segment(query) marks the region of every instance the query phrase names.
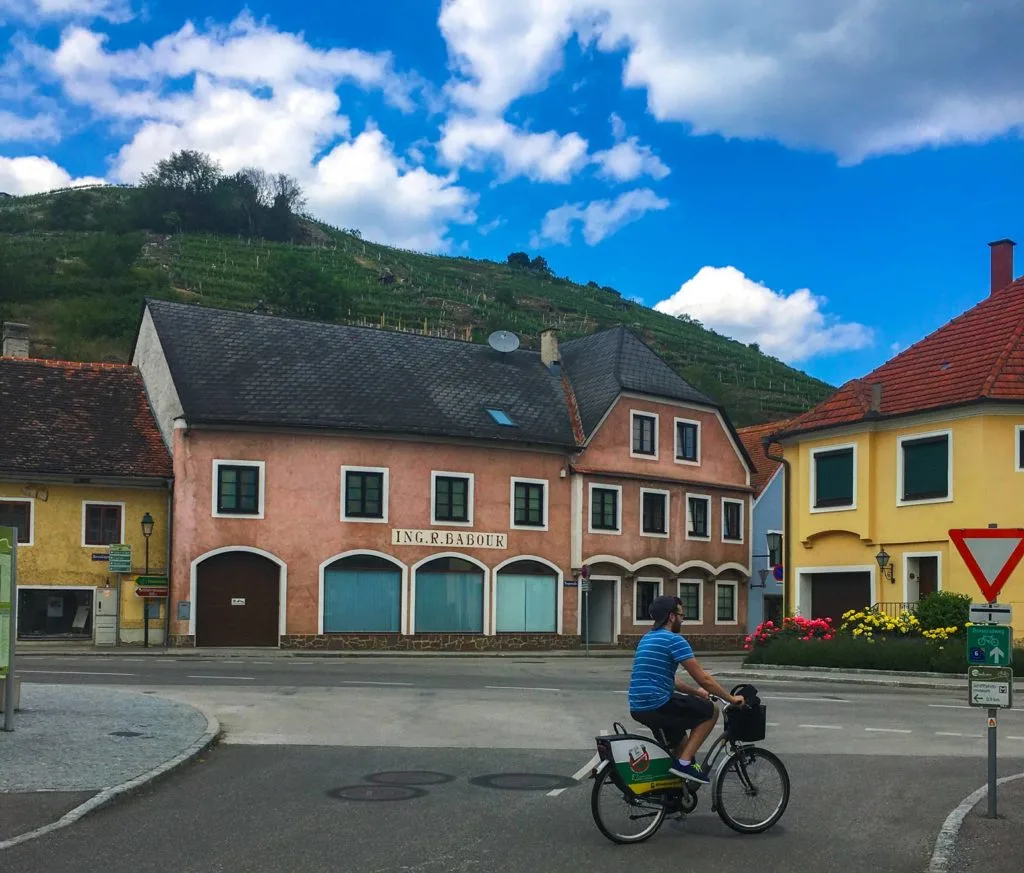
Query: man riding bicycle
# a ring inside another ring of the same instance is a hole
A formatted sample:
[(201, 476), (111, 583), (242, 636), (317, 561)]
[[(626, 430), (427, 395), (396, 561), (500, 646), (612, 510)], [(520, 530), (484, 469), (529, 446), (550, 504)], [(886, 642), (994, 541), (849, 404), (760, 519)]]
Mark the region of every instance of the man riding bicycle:
[[(653, 730), (663, 729), (670, 748), (676, 759), (669, 772), (695, 783), (706, 784), (710, 782), (695, 760), (698, 750), (713, 729), (719, 713), (709, 698), (709, 692), (737, 706), (746, 705), (744, 696), (730, 694), (699, 664), (689, 643), (681, 634), (683, 607), (679, 597), (659, 596), (654, 599), (648, 611), (655, 626), (642, 637), (636, 649), (628, 693), (630, 712), (633, 719)], [(680, 663), (699, 687), (690, 686), (676, 675)], [(689, 737), (683, 740), (689, 729)]]

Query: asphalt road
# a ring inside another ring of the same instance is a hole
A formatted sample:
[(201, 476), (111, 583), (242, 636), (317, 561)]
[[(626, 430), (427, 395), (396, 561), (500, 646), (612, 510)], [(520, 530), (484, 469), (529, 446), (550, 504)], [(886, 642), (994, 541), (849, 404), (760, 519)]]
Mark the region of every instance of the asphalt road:
[[(708, 809), (706, 794), (696, 812), (681, 823), (670, 821), (646, 844), (616, 847), (599, 834), (590, 815), (588, 779), (552, 797), (577, 759), (568, 754), (546, 751), (430, 750), (355, 748), (222, 746), (198, 763), (128, 801), (97, 812), (72, 827), (6, 851), (0, 859), (1, 869), (26, 873), (77, 873), (83, 869), (122, 873), (269, 873), (273, 871), (392, 873), (516, 873), (674, 869), (685, 859), (685, 869), (775, 873), (802, 869), (826, 873), (859, 869), (887, 873), (919, 873), (926, 868), (934, 837), (951, 804), (977, 786), (978, 775), (971, 761), (948, 759), (873, 760), (869, 758), (793, 755), (786, 759), (793, 786), (788, 812), (773, 830), (757, 837), (734, 834)], [(394, 782), (419, 781), (413, 792)]]

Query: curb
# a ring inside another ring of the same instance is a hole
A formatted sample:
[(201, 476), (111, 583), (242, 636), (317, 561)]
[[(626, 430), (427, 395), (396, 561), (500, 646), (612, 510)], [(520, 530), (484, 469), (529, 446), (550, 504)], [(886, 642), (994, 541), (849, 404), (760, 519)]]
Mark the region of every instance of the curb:
[(72, 809), (59, 819), (46, 825), (0, 842), (0, 851), (42, 836), (70, 825), (99, 808), (110, 804), (140, 789), (190, 762), (217, 744), (223, 735), (223, 731), (217, 718), (201, 707), (192, 705), (207, 719), (206, 730), (201, 737), (181, 753), (139, 776), (115, 786), (106, 788), (88, 800)]
[(809, 675), (800, 673), (778, 674), (760, 674), (752, 671), (738, 672), (729, 670), (714, 672), (716, 678), (744, 680), (760, 679), (766, 681), (789, 682), (818, 682), (836, 685), (936, 690), (966, 690), (966, 680), (960, 683), (946, 682), (912, 681), (883, 677), (874, 678), (867, 676), (841, 676)]
[[(190, 658), (227, 660), (232, 659), (349, 659), (372, 658), (413, 659), (525, 659), (548, 658), (556, 660), (577, 658), (595, 660), (632, 658), (636, 652), (632, 649), (594, 650), (589, 655), (583, 650), (489, 651), (469, 652), (372, 650), (352, 651), (281, 650), (277, 649), (255, 650), (248, 652), (223, 652), (216, 649), (167, 649), (156, 652), (126, 648), (115, 651), (64, 651), (38, 650), (20, 651), (16, 653), (16, 658), (80, 658), (159, 657), (185, 660)], [(719, 650), (694, 651), (698, 657), (706, 659), (717, 658), (741, 659), (745, 654), (741, 651)]]
[[(988, 788), (987, 783), (965, 798), (947, 817), (936, 839), (935, 846), (926, 873), (945, 873), (949, 869), (949, 865), (959, 832), (965, 818), (981, 799), (987, 797)], [(1024, 772), (996, 779), (997, 786), (1024, 778)]]

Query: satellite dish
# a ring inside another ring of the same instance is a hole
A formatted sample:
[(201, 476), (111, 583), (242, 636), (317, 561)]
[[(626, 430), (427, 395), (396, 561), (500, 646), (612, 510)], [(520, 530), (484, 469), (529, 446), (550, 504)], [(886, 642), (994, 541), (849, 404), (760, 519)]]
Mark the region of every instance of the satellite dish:
[(518, 338), (515, 334), (505, 330), (497, 330), (490, 334), (488, 338), (488, 344), (497, 351), (503, 353), (508, 353), (514, 351), (519, 348), (520, 343)]

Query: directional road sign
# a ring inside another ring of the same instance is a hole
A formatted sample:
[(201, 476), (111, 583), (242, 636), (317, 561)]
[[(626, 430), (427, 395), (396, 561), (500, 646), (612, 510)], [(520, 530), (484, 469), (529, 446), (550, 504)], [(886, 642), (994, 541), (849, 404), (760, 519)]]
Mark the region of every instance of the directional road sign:
[(132, 548), (130, 544), (113, 544), (109, 546), (109, 572), (114, 573), (131, 573), (132, 569)]
[(993, 603), (985, 604), (971, 603), (969, 610), (969, 621), (974, 624), (1003, 624), (1008, 625), (1012, 624), (1012, 606), (1008, 604), (1001, 604)]
[(969, 705), (981, 708), (1012, 708), (1013, 698), (1013, 667), (972, 667), (968, 670), (969, 696)]
[(1012, 628), (1004, 625), (975, 625), (967, 628), (967, 643), (968, 663), (972, 665), (995, 666), (1006, 666), (1012, 661)]
[(995, 601), (998, 594), (1024, 555), (1024, 529), (979, 528), (975, 529), (951, 529), (949, 535), (987, 601)]

